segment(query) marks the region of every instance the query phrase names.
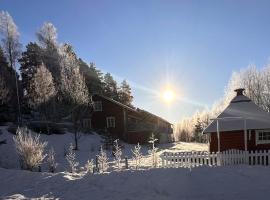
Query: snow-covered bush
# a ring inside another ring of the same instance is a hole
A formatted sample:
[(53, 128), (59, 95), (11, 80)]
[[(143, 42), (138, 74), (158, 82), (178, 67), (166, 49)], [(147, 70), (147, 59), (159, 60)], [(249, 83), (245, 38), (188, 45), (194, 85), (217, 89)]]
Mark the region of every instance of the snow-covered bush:
[(152, 134), (149, 141), (148, 141), (151, 145), (152, 143), (152, 150), (151, 148), (148, 152), (150, 155), (152, 159), (152, 167), (157, 167), (158, 162), (157, 151), (158, 150), (155, 146), (155, 142), (159, 139), (156, 139), (154, 134), (152, 132)]
[(35, 168), (39, 167), (46, 156), (44, 153), (44, 149), (47, 144), (47, 142), (41, 142), (40, 139), (40, 135), (38, 134), (34, 136), (33, 135), (30, 130), (29, 131), (26, 127), (24, 128), (20, 128), (20, 126), (17, 130), (16, 134), (13, 138), (15, 144), (16, 150), (19, 156), (21, 167), (22, 169), (31, 170), (31, 171)]
[(121, 148), (118, 143), (118, 139), (114, 141), (113, 152), (113, 153), (115, 157), (115, 159), (117, 170), (121, 170), (121, 160), (122, 152)]
[(55, 152), (53, 148), (52, 147), (49, 151), (48, 155), (47, 160), (49, 171), (50, 172), (54, 173), (56, 170), (57, 165), (58, 165), (55, 160)]
[(109, 166), (108, 165), (108, 158), (106, 153), (103, 149), (101, 145), (100, 154), (98, 156), (98, 165), (100, 172), (106, 172)]
[(67, 154), (66, 155), (66, 159), (69, 164), (71, 172), (72, 173), (76, 172), (77, 168), (79, 164), (80, 163), (76, 162), (76, 155), (74, 151), (74, 148), (72, 144), (70, 144), (69, 150)]
[(94, 163), (94, 162), (92, 158), (90, 161), (88, 159), (85, 165), (86, 173), (91, 173), (89, 174), (93, 173)]
[(141, 145), (140, 147), (139, 142), (134, 148), (134, 150), (131, 150), (133, 155), (133, 159), (135, 162), (135, 168), (138, 169), (140, 167), (142, 155), (141, 152)]

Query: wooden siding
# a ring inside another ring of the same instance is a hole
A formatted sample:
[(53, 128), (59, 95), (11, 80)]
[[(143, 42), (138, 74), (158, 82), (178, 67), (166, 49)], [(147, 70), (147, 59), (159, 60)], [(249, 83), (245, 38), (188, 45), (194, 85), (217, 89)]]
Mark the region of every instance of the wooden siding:
[[(244, 131), (233, 131), (229, 132), (221, 132), (220, 135), (220, 151), (226, 151), (224, 150), (234, 149), (245, 150), (244, 141)], [(252, 132), (247, 131), (247, 150), (252, 150), (250, 151), (259, 150), (269, 150), (270, 148), (270, 144), (257, 144), (256, 146), (256, 137), (255, 130), (250, 131)], [(217, 152), (218, 150), (218, 145), (217, 134), (215, 133), (211, 133), (210, 146), (210, 152)], [(248, 135), (251, 134), (250, 136)]]

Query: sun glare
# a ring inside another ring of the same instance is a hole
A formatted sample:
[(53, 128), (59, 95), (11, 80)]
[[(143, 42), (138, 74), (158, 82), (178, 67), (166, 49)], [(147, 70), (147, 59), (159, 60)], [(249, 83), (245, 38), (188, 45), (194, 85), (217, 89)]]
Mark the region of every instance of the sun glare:
[(162, 95), (164, 101), (168, 103), (172, 102), (174, 100), (175, 96), (174, 92), (172, 90), (168, 89), (164, 91)]

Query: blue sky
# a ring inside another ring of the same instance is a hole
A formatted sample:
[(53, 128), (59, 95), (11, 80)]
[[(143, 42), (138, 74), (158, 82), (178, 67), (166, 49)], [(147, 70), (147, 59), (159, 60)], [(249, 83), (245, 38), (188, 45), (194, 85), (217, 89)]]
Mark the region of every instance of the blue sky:
[[(209, 106), (223, 95), (224, 88), (232, 72), (240, 69), (250, 64), (255, 64), (259, 67), (263, 67), (269, 62), (270, 48), (270, 1), (229, 0), (225, 1), (210, 1), (132, 0), (125, 0), (121, 1), (113, 0), (99, 0), (95, 1), (83, 0), (48, 0), (44, 1), (30, 0), (0, 0), (0, 10), (6, 10), (13, 16), (21, 34), (21, 41), (24, 45), (31, 41), (36, 40), (35, 33), (45, 21), (52, 22), (58, 29), (58, 42), (67, 42), (73, 45), (78, 56), (89, 62), (95, 62), (98, 67), (105, 72), (111, 72), (119, 80), (126, 79), (131, 83), (135, 100), (135, 105), (161, 116), (173, 122), (177, 122), (184, 117), (191, 116), (196, 110), (201, 109), (205, 106)], [(156, 94), (160, 93), (165, 85), (169, 85), (176, 91), (179, 98), (170, 105), (164, 103)]]

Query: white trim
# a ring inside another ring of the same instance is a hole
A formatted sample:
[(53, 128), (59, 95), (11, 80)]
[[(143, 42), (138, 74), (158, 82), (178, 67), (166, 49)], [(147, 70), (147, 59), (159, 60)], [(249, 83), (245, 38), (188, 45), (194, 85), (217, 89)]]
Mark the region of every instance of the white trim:
[(102, 101), (94, 101), (94, 103), (93, 107), (94, 111), (102, 111), (103, 110), (102, 107)]
[(83, 120), (83, 128), (90, 128), (91, 130), (92, 127), (91, 118), (86, 118), (84, 119)]
[(107, 127), (108, 128), (115, 128), (115, 117), (109, 116), (111, 117), (106, 117)]
[(259, 144), (270, 144), (270, 140), (270, 136), (269, 136), (268, 135), (269, 139), (265, 140), (261, 139), (260, 141), (259, 136), (259, 134), (262, 133), (268, 133), (270, 135), (270, 131), (270, 130), (256, 130), (255, 134), (256, 132), (256, 145)]

